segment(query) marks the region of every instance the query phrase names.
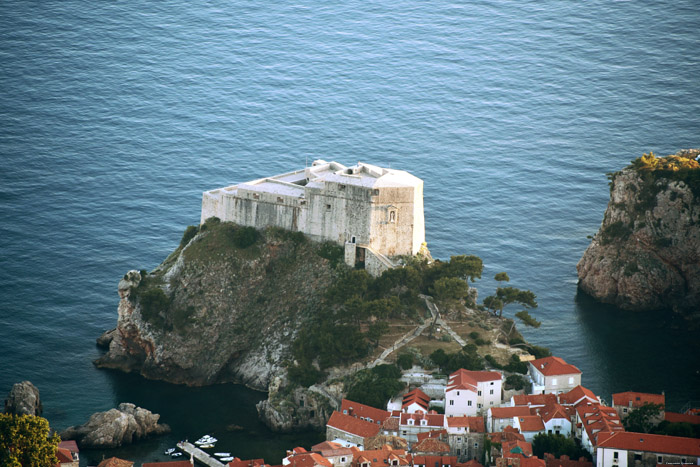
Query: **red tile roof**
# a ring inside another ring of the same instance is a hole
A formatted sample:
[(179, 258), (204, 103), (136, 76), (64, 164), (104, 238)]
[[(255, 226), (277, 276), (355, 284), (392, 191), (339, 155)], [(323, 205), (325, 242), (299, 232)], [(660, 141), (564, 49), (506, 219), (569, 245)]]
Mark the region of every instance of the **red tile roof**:
[(655, 394), (626, 391), (628, 392), (617, 393), (612, 395), (613, 399), (613, 405), (617, 406), (617, 405), (636, 408), (640, 407), (645, 404), (649, 403), (665, 405), (665, 394)]
[(352, 456), (352, 452), (351, 449), (343, 446), (341, 444), (329, 441), (326, 441), (313, 446), (312, 445), (311, 451), (319, 453), (326, 458), (330, 457), (345, 456)]
[(565, 419), (570, 420), (571, 416), (564, 407), (559, 404), (552, 404), (544, 407), (539, 410), (539, 414), (545, 423), (555, 418), (561, 419)]
[(385, 420), (382, 425), (382, 429), (389, 431), (395, 431), (399, 429), (399, 420), (398, 416), (394, 417), (392, 416)]
[(365, 438), (372, 437), (378, 434), (381, 427), (375, 423), (365, 421), (337, 411), (334, 411), (326, 425), (348, 433)]
[(461, 389), (475, 391), (477, 390), (477, 383), (481, 382), (498, 381), (502, 380), (502, 375), (500, 373), (491, 371), (473, 371), (462, 369), (460, 369), (450, 375), (446, 390), (449, 391)]
[(58, 447), (57, 446), (56, 456), (58, 460), (58, 464), (55, 465), (59, 465), (62, 463), (69, 463), (73, 462), (73, 458), (70, 450), (64, 448)]
[[(435, 413), (416, 413), (410, 414), (406, 413), (402, 413), (400, 419), (400, 426), (405, 425), (409, 425), (408, 420), (413, 419), (415, 427), (416, 426), (444, 427), (444, 415)], [(422, 426), (421, 420), (426, 420), (427, 424)]]
[(441, 467), (444, 465), (454, 466), (457, 460), (456, 456), (413, 456), (412, 463), (414, 466), (419, 465), (423, 465), (427, 467), (432, 467), (437, 464)]
[(624, 432), (617, 432), (613, 433), (601, 433), (598, 437), (598, 442), (597, 446), (654, 453), (684, 455), (700, 456), (700, 439), (668, 436), (642, 433)]
[(597, 437), (599, 433), (608, 432), (623, 432), (624, 428), (617, 413), (614, 408), (602, 406), (598, 404), (592, 404), (586, 405), (580, 404), (576, 409), (578, 416), (581, 420), (582, 425), (593, 445), (597, 445)]
[(562, 359), (558, 357), (547, 357), (535, 360), (529, 362), (532, 366), (545, 376), (553, 376), (560, 375), (579, 374), (583, 373), (578, 368), (566, 362)]
[(673, 423), (683, 423), (700, 424), (700, 415), (684, 414), (672, 412), (665, 412), (664, 415), (666, 421)]
[(289, 466), (294, 467), (313, 467), (317, 466), (328, 467), (332, 467), (332, 464), (329, 460), (317, 453), (312, 453), (304, 452), (306, 453), (296, 454), (287, 458), (289, 461)]
[(565, 405), (577, 405), (580, 403), (590, 402), (591, 403), (599, 403), (598, 397), (590, 390), (580, 385), (566, 393), (559, 394), (559, 403)]
[(514, 395), (513, 398), (514, 406), (542, 406), (555, 403), (557, 402), (557, 396), (554, 394), (537, 394), (527, 395), (521, 394), (523, 395)]
[(143, 463), (141, 467), (192, 467), (192, 464), (187, 460), (183, 460), (179, 461), (171, 461), (159, 462)]
[(233, 461), (229, 462), (227, 465), (230, 467), (253, 467), (266, 466), (264, 459), (260, 459), (242, 460), (239, 458), (235, 457)]
[(483, 417), (475, 416), (471, 417), (465, 416), (461, 416), (459, 417), (449, 417), (445, 420), (447, 420), (448, 427), (461, 427), (468, 428), (470, 432), (481, 433), (485, 433), (485, 425)]
[(510, 441), (517, 440), (525, 441), (525, 437), (514, 428), (508, 425), (503, 432), (489, 433), (488, 435), (492, 443), (502, 443), (506, 441)]
[(443, 429), (439, 430), (433, 430), (426, 432), (419, 433), (417, 434), (417, 438), (418, 442), (419, 442), (425, 439), (432, 438), (440, 438), (444, 435), (445, 437), (447, 434), (447, 430)]
[(456, 465), (453, 467), (485, 467), (477, 461), (473, 459), (463, 463), (454, 464)]
[(567, 455), (563, 455), (558, 459), (554, 457), (554, 455), (545, 452), (545, 460), (547, 467), (593, 467), (592, 462), (585, 459), (585, 457), (581, 457), (577, 460), (572, 460)]
[(521, 432), (533, 432), (544, 431), (545, 427), (541, 417), (537, 415), (530, 415), (518, 417), (518, 420), (520, 427)]
[(498, 418), (502, 419), (523, 416), (530, 416), (530, 408), (521, 406), (519, 407), (494, 407), (489, 409), (492, 415), (492, 418)]
[(348, 415), (355, 416), (359, 418), (370, 419), (367, 421), (378, 422), (376, 421), (383, 422), (390, 417), (390, 413), (385, 410), (375, 408), (370, 406), (345, 399), (342, 399), (341, 406), (341, 412)]
[(384, 448), (377, 450), (373, 450), (361, 451), (356, 448), (352, 448), (354, 457), (352, 462), (353, 466), (359, 466), (364, 463), (370, 463), (371, 467), (385, 467), (388, 465), (392, 465), (392, 461), (398, 461), (398, 466), (408, 466), (410, 462), (405, 450), (396, 450), (386, 445)]
[(75, 440), (68, 440), (64, 441), (61, 441), (58, 445), (59, 448), (69, 449), (72, 453), (73, 452), (79, 453), (79, 449)]
[(422, 391), (420, 389), (416, 388), (403, 396), (402, 408), (406, 408), (412, 404), (415, 403), (427, 411), (429, 406), (430, 397)]
[(518, 448), (525, 456), (532, 456), (532, 444), (523, 440), (511, 440), (509, 441), (504, 441), (502, 444), (502, 452), (505, 457), (507, 454)]
[(446, 443), (434, 438), (426, 438), (419, 442), (414, 445), (411, 452), (418, 453), (444, 453), (445, 455), (449, 454), (450, 450), (450, 446)]

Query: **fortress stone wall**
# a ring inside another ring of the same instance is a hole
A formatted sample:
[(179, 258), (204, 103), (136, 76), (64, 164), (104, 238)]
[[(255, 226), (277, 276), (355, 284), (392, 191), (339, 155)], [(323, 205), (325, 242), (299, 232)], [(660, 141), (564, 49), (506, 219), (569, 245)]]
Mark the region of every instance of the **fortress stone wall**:
[(390, 257), (401, 255), (416, 255), (425, 241), (423, 202), (423, 181), (405, 171), (383, 168), (361, 162), (351, 168), (338, 163), (317, 160), (309, 168), (204, 192), (202, 205), (201, 222), (213, 216), (242, 225), (260, 228), (275, 226), (302, 232), (315, 241), (330, 241), (346, 246), (346, 263), (353, 266), (358, 262), (363, 263), (370, 273), (377, 274), (392, 265)]

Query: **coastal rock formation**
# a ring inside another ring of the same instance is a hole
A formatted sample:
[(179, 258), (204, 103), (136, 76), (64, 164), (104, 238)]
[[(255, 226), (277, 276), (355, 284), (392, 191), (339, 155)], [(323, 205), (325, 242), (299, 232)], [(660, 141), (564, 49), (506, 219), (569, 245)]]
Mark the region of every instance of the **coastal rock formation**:
[(298, 428), (310, 428), (323, 429), (334, 410), (338, 410), (340, 406), (338, 397), (330, 392), (333, 388), (315, 385), (308, 388), (297, 387), (290, 391), (286, 391), (287, 385), (283, 378), (276, 376), (270, 384), (268, 398), (259, 402), (256, 406), (260, 419), (273, 430), (283, 432)]
[(688, 315), (700, 315), (700, 171), (695, 160), (700, 150), (687, 150), (666, 158), (645, 155), (623, 170), (610, 175), (610, 199), (601, 227), (577, 265), (580, 289), (602, 302), (614, 304), (626, 310), (648, 310), (670, 308)]
[(198, 229), (192, 226), (186, 233), (179, 248), (151, 273), (130, 270), (118, 284), (119, 298), (117, 331), (110, 331), (104, 342), (109, 341), (109, 351), (95, 362), (99, 367), (138, 372), (147, 378), (191, 385), (204, 385), (226, 382), (238, 382), (259, 390), (267, 390), (272, 376), (284, 372), (284, 360), (289, 357), (292, 342), (312, 310), (317, 308), (335, 273), (328, 260), (318, 254), (320, 246), (301, 237), (275, 228), (262, 233), (211, 220)]
[(118, 408), (104, 412), (96, 413), (91, 416), (87, 423), (76, 427), (70, 427), (60, 434), (62, 440), (75, 440), (81, 448), (113, 448), (132, 443), (152, 435), (158, 435), (170, 432), (168, 425), (158, 423), (160, 416), (130, 403), (121, 403)]
[(8, 414), (23, 415), (31, 415), (40, 416), (43, 410), (39, 395), (39, 391), (29, 380), (14, 384), (4, 403), (4, 412)]

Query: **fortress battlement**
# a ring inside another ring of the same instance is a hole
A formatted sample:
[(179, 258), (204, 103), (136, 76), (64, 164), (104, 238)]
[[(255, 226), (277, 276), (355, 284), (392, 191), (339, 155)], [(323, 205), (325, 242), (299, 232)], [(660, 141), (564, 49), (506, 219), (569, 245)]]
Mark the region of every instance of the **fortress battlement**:
[(359, 162), (355, 166), (347, 167), (339, 163), (316, 160), (311, 167), (209, 191), (203, 193), (201, 223), (210, 217), (258, 228), (277, 226), (288, 230), (302, 232), (315, 241), (331, 241), (345, 246), (345, 259), (352, 267), (357, 263), (366, 264), (367, 270), (376, 275), (392, 263), (387, 259), (397, 255), (416, 255), (425, 241), (423, 202), (423, 181), (405, 171), (385, 168)]

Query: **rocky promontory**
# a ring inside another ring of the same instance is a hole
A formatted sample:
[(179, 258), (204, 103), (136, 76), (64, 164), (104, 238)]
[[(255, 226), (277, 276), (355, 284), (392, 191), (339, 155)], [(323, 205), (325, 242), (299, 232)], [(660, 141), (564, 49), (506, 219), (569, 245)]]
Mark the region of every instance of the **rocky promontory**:
[(146, 378), (196, 386), (228, 382), (242, 383), (259, 390), (266, 390), (273, 375), (282, 372), (292, 341), (312, 309), (316, 308), (334, 273), (328, 260), (318, 255), (318, 245), (304, 241), (285, 238), (283, 231), (253, 232), (251, 241), (235, 237), (242, 230), (228, 224), (212, 222), (203, 225), (200, 231), (189, 238), (187, 232), (179, 248), (151, 273), (130, 270), (119, 283), (118, 326), (101, 340), (104, 346), (109, 341), (109, 351), (95, 362), (98, 367), (141, 373)]
[(580, 289), (601, 301), (629, 310), (652, 310), (670, 308), (690, 316), (700, 315), (700, 165), (697, 161), (700, 149), (682, 151), (674, 155), (658, 158), (652, 154), (643, 156), (621, 171), (610, 174), (610, 200), (600, 228), (577, 265)]
[(60, 434), (62, 440), (75, 440), (81, 448), (113, 448), (132, 443), (150, 436), (164, 434), (171, 431), (168, 425), (158, 423), (160, 416), (130, 403), (121, 403), (117, 409), (112, 409), (106, 412), (94, 413), (85, 424), (75, 427), (69, 427)]

